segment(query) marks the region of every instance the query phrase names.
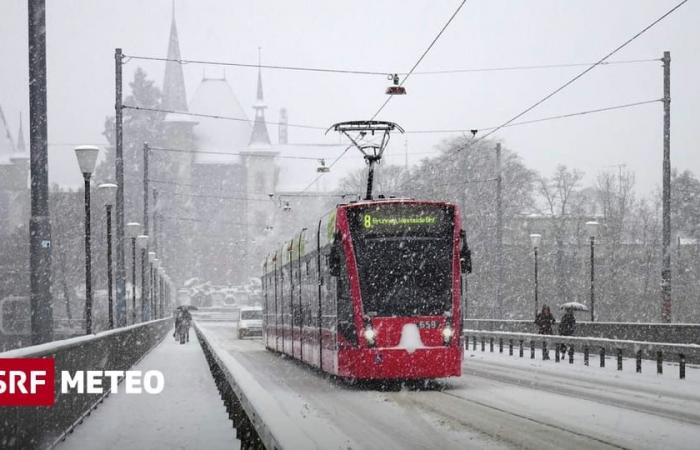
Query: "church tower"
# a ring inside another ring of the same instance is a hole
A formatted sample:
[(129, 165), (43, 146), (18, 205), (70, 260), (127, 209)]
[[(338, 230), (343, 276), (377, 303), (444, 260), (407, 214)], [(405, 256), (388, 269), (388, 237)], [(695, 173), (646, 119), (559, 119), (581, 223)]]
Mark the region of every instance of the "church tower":
[(180, 111), (187, 111), (187, 99), (183, 73), (181, 63), (174, 61), (181, 59), (176, 21), (175, 18), (175, 2), (173, 0), (172, 7), (172, 15), (169, 40), (168, 46), (167, 57), (162, 93), (162, 109)]
[[(182, 66), (178, 61), (181, 59), (177, 27), (175, 16), (175, 4), (173, 0), (171, 24), (162, 90), (161, 109), (172, 111), (164, 117), (164, 138), (162, 143), (150, 143), (174, 149), (192, 149), (194, 145), (194, 128), (197, 122), (190, 116), (178, 112), (188, 112), (187, 97)], [(191, 195), (193, 154), (184, 152), (160, 152), (156, 159), (151, 152), (149, 178), (160, 180), (173, 180), (178, 196), (158, 196), (159, 205), (151, 205), (151, 208), (157, 208), (161, 211), (167, 210), (174, 217), (191, 217), (192, 203)], [(160, 256), (170, 261), (184, 261), (176, 254), (190, 254), (192, 230), (190, 224), (163, 219), (158, 222), (159, 237), (166, 236), (170, 245), (159, 245), (159, 251), (163, 252), (172, 249), (173, 254)], [(190, 275), (185, 267), (168, 267), (177, 279), (182, 280)], [(151, 188), (158, 189), (163, 187), (154, 183)], [(152, 229), (146, 232), (151, 235)]]
[(275, 193), (278, 175), (277, 158), (278, 152), (274, 149), (271, 143), (265, 119), (265, 110), (267, 106), (264, 100), (262, 77), (259, 58), (256, 101), (253, 107), (255, 116), (248, 148), (242, 155), (242, 161), (244, 166), (246, 193), (246, 216), (248, 240), (249, 244), (246, 253), (250, 256), (247, 262), (249, 267), (257, 269), (259, 261), (261, 246), (264, 242), (265, 230), (271, 226), (273, 222), (276, 202), (267, 198), (269, 194)]

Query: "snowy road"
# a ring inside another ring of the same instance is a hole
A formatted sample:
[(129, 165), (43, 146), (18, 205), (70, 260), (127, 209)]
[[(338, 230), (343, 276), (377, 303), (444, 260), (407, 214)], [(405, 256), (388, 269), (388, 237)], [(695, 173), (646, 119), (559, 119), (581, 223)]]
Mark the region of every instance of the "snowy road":
[[(233, 357), (259, 381), (278, 404), (280, 414), (288, 416), (288, 426), (303, 430), (317, 442), (341, 442), (343, 446), (355, 448), (644, 448), (696, 448), (700, 438), (700, 384), (696, 373), (688, 373), (689, 380), (679, 381), (669, 374), (659, 377), (649, 370), (640, 375), (626, 372), (621, 374), (612, 370), (509, 357), (495, 353), (467, 352), (463, 376), (436, 384), (432, 390), (405, 389), (394, 391), (385, 391), (349, 385), (327, 378), (305, 366), (265, 350), (259, 340), (237, 340), (233, 324), (212, 322), (200, 324), (213, 346)], [(335, 439), (324, 439), (323, 434), (333, 434)]]

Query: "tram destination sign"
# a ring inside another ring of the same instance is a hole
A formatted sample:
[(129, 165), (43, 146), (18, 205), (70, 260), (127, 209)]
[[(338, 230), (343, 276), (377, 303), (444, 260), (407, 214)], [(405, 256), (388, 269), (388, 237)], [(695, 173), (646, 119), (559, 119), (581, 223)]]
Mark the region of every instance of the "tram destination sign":
[(361, 206), (350, 208), (348, 212), (352, 234), (395, 236), (407, 235), (420, 236), (431, 236), (443, 234), (449, 236), (453, 223), (453, 208), (448, 205), (406, 204), (381, 204), (383, 205)]

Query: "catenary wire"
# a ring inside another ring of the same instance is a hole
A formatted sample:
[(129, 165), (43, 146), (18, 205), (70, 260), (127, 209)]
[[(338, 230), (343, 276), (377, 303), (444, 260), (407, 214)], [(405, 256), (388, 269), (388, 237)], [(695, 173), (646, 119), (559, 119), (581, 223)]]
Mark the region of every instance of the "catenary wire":
[(594, 63), (572, 78), (530, 106), (479, 138), (478, 141), (482, 140), (508, 125), (537, 107), (551, 98), (581, 78), (635, 40), (678, 9), (685, 4), (688, 0), (683, 0), (658, 18), (621, 44)]
[[(189, 116), (207, 118), (237, 121), (252, 123), (254, 120), (243, 118), (219, 115), (198, 113), (157, 108), (144, 107), (132, 105), (123, 105), (122, 109), (129, 109), (141, 111), (157, 112), (179, 114)], [(324, 127), (300, 124), (273, 122), (265, 122), (272, 125), (285, 125), (290, 127), (321, 130), (326, 130), (326, 128)]]
[[(500, 128), (504, 128), (561, 119), (609, 111), (630, 108), (660, 102), (664, 99), (649, 100), (611, 106), (558, 115), (517, 122), (513, 122)], [(491, 126), (493, 127), (464, 129), (443, 129), (421, 130), (414, 130), (406, 131), (407, 134), (419, 134), (442, 133), (466, 133), (473, 130), (482, 131), (496, 130), (498, 126)]]
[[(399, 87), (403, 86), (407, 80), (430, 51), (459, 12), (466, 3), (467, 0), (462, 0), (462, 1), (445, 24), (443, 26), (439, 32), (434, 38), (426, 49), (421, 55), (410, 70), (402, 78), (399, 84)], [(374, 120), (394, 96), (388, 96), (388, 97), (374, 114), (370, 120)]]
[[(177, 59), (161, 57), (155, 57), (132, 55), (125, 55), (124, 59), (148, 60), (166, 62), (173, 62), (184, 65), (189, 64), (195, 64), (249, 68), (258, 68), (274, 70), (299, 71), (359, 75), (385, 76), (395, 73), (400, 76), (405, 76), (409, 72), (377, 71), (346, 69), (339, 69), (305, 66), (265, 65), (232, 62), (191, 59)], [(411, 75), (433, 75), (467, 73), (512, 71), (525, 70), (536, 70), (560, 68), (567, 68), (592, 65), (591, 61), (579, 63), (561, 63), (530, 65), (518, 65), (453, 69), (414, 71)], [(644, 59), (638, 59), (607, 61), (600, 65), (612, 65), (633, 64), (657, 61), (660, 58), (648, 58)]]

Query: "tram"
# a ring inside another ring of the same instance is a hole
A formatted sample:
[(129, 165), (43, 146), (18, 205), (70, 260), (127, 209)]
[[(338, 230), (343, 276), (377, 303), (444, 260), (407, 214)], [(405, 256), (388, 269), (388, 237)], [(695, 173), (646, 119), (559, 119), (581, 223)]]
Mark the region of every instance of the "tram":
[(461, 363), (463, 358), (461, 286), (463, 274), (471, 269), (470, 253), (460, 223), (460, 215), (455, 204), (443, 202), (388, 199), (361, 201), (340, 205), (309, 227), (305, 228), (264, 259), (262, 281), (264, 297), (263, 338), (267, 349), (288, 355), (330, 374), (345, 378), (361, 380), (394, 379), (431, 379), (461, 375)]

